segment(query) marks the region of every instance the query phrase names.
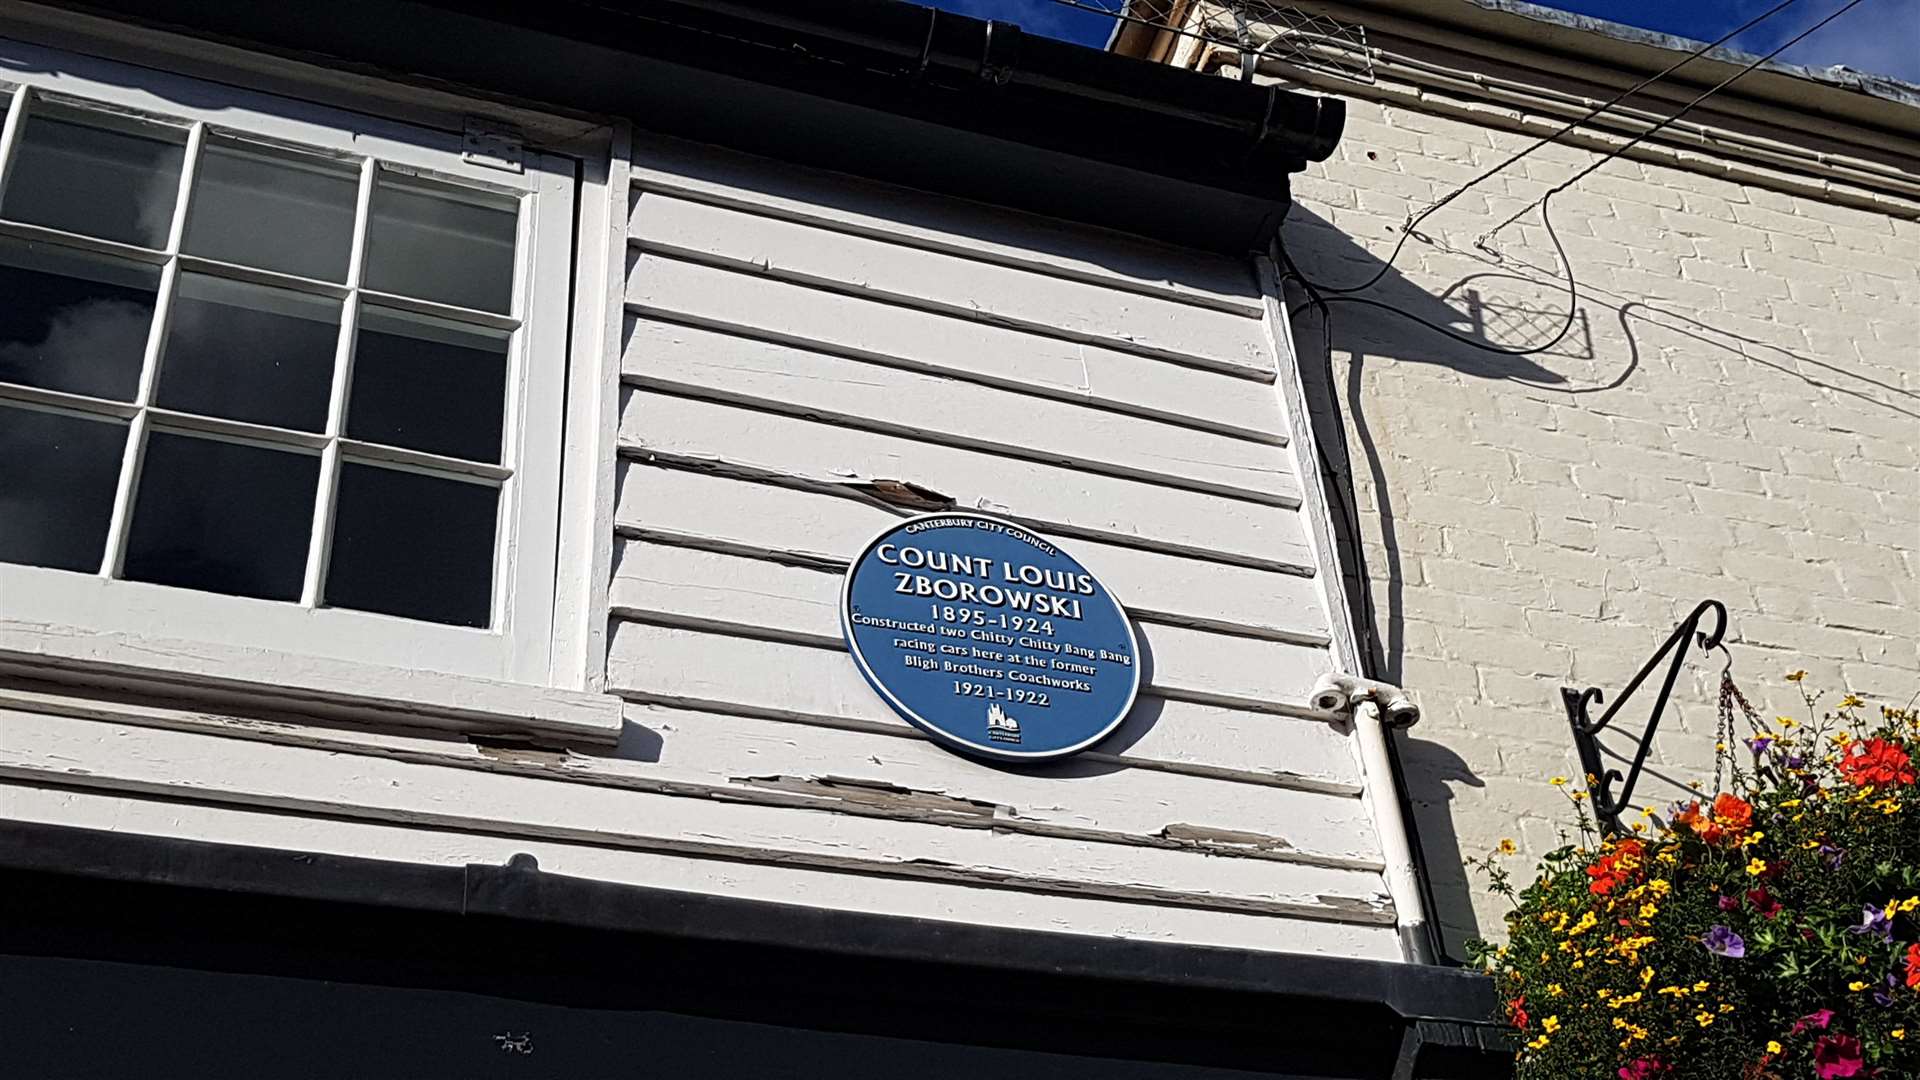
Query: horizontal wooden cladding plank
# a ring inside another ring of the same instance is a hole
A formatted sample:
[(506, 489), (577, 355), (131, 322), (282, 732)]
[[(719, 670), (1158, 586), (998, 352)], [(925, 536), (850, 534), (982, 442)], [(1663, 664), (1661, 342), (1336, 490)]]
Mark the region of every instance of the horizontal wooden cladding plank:
[[(838, 574), (667, 545), (624, 540), (618, 552), (611, 600), (615, 610), (660, 626), (724, 628), (769, 640), (841, 651), (838, 623)], [(1324, 789), (1357, 791), (1361, 780), (1345, 738), (1318, 718), (1279, 719), (1266, 710), (1250, 716), (1246, 710), (1200, 704), (1197, 699), (1238, 696), (1191, 688), (1222, 675), (1165, 675), (1156, 664), (1144, 673), (1150, 699), (1144, 699), (1136, 717), (1105, 747), (1130, 761)], [(1180, 629), (1136, 622), (1150, 658), (1182, 654), (1210, 662), (1218, 634), (1182, 639)], [(1301, 649), (1261, 642), (1280, 654), (1264, 658), (1271, 665), (1300, 660)], [(1169, 688), (1186, 698), (1173, 705), (1157, 698)], [(1228, 673), (1234, 687), (1247, 679)], [(887, 719), (884, 709), (869, 713)]]
[[(226, 737), (632, 790), (993, 830), (1347, 869), (1380, 870), (1381, 853), (1355, 794), (1266, 788), (1253, 793), (1221, 793), (1215, 789), (1238, 787), (1210, 774), (1158, 773), (1103, 755), (1033, 771), (982, 768), (937, 748), (903, 725), (881, 728), (808, 724), (735, 713), (627, 703), (627, 735), (612, 753), (573, 754), (513, 745), (476, 745), (457, 737), (366, 728), (318, 728), (307, 724), (0, 687), (0, 708), (121, 725), (217, 734)], [(1297, 850), (1298, 831), (1313, 835), (1312, 852)]]
[(256, 810), (243, 807), (162, 801), (72, 788), (0, 783), (0, 819), (329, 855), (371, 858), (433, 866), (504, 865), (516, 854), (531, 854), (544, 872), (608, 882), (874, 914), (910, 916), (950, 922), (1267, 951), (1402, 960), (1396, 932), (1391, 926), (1274, 918), (1258, 915), (979, 887), (973, 884), (833, 872), (786, 865), (749, 863), (526, 838)]
[(135, 727), (8, 709), (0, 711), (0, 777), (125, 793), (184, 797), (203, 802), (642, 850), (857, 873), (963, 882), (997, 888), (1076, 894), (1280, 916), (1364, 922), (1392, 920), (1376, 873), (1250, 859), (1198, 857), (1189, 852), (843, 814), (802, 812), (791, 806), (569, 782), (547, 777), (446, 767), (440, 764), (172, 729)]
[[(614, 610), (676, 625), (740, 627), (767, 637), (838, 649), (842, 642), (838, 605), (841, 575), (811, 568), (679, 546), (627, 540), (620, 549), (610, 599)], [(1143, 652), (1143, 685), (1155, 691), (1200, 699), (1306, 708), (1314, 680), (1331, 668), (1329, 648), (1238, 636), (1135, 620)]]
[[(626, 721), (651, 734), (646, 742), (670, 774), (717, 784), (787, 792), (907, 816), (975, 817), (979, 827), (1009, 828), (1117, 842), (1178, 846), (1212, 854), (1262, 856), (1378, 870), (1382, 851), (1363, 803), (1355, 796), (1235, 783), (1203, 775), (1125, 767), (1113, 755), (1017, 769), (989, 767), (955, 755), (925, 739), (863, 728), (813, 725), (764, 717), (639, 703), (627, 705)], [(1282, 722), (1269, 722), (1270, 735), (1283, 743), (1288, 733)]]
[(1250, 268), (1241, 260), (1178, 248), (1102, 230), (767, 160), (679, 140), (651, 137), (635, 148), (632, 170), (636, 205), (641, 191), (674, 195), (867, 237), (1255, 316), (1262, 315), (1262, 300)]
[(629, 233), (643, 249), (868, 298), (1110, 347), (1200, 367), (1271, 378), (1275, 357), (1261, 317), (1222, 311), (879, 239), (660, 194), (644, 194), (635, 201)]
[(890, 479), (938, 494), (959, 507), (1005, 514), (1041, 530), (1279, 569), (1312, 565), (1302, 514), (1295, 508), (1169, 487), (883, 433), (643, 389), (624, 388), (621, 397), (620, 447), (626, 455), (748, 477), (791, 475), (822, 486)]
[[(631, 699), (746, 713), (805, 722), (854, 723), (882, 731), (900, 731), (906, 724), (867, 686), (844, 649), (731, 634), (715, 628), (695, 628), (619, 619), (611, 631), (608, 689)], [(1175, 761), (1227, 772), (1356, 780), (1351, 763), (1340, 759), (1332, 730), (1307, 727), (1317, 721), (1269, 716), (1263, 726), (1258, 710), (1211, 705), (1147, 692), (1118, 732), (1100, 745), (1099, 752), (1133, 762)], [(1246, 746), (1262, 737), (1272, 742), (1257, 751)]]
[(878, 363), (941, 373), (1277, 443), (1289, 429), (1271, 384), (1119, 351), (868, 300), (654, 254), (641, 254), (630, 260), (626, 297), (629, 308), (637, 313), (732, 331)]
[(629, 383), (801, 415), (840, 418), (851, 425), (1116, 475), (1268, 501), (1297, 493), (1289, 453), (1281, 446), (940, 375), (882, 365), (703, 328), (639, 318), (629, 321), (623, 358), (623, 375)]
[[(914, 512), (855, 495), (851, 489), (838, 492), (737, 479), (708, 472), (621, 461), (616, 525), (631, 535), (660, 537), (671, 543), (839, 569), (875, 534)], [(1076, 538), (1070, 545), (1073, 555), (1115, 592), (1137, 617), (1164, 623), (1318, 643), (1328, 636), (1324, 602), (1318, 581), (1301, 573), (1256, 568)]]

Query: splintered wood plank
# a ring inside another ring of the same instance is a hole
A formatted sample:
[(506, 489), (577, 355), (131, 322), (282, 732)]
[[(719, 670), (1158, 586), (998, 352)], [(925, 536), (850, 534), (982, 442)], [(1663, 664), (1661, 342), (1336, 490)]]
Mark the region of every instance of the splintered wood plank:
[(367, 857), (432, 866), (504, 865), (517, 854), (532, 855), (543, 872), (608, 882), (873, 914), (900, 915), (951, 922), (1264, 951), (1403, 959), (1396, 930), (1386, 925), (1270, 917), (1259, 914), (1112, 900), (1090, 896), (991, 888), (970, 883), (845, 873), (777, 863), (760, 863), (466, 831), (278, 813), (237, 806), (146, 799), (139, 796), (0, 782), (0, 819), (330, 855)]
[(1268, 859), (1204, 857), (1185, 851), (843, 813), (805, 813), (799, 808), (731, 789), (723, 796), (700, 788), (651, 790), (574, 782), (566, 778), (473, 770), (422, 761), (167, 729), (126, 726), (0, 709), (0, 777), (120, 793), (186, 797), (202, 803), (508, 835), (555, 841), (1018, 889), (1352, 922), (1391, 922), (1377, 872), (1280, 863)]

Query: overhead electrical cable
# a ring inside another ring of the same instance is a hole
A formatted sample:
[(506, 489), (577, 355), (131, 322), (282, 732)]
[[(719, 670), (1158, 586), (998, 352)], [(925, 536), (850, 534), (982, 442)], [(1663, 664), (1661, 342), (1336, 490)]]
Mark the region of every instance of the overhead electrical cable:
[[(1558, 331), (1549, 340), (1532, 346), (1512, 347), (1490, 344), (1467, 336), (1389, 303), (1348, 294), (1373, 286), (1389, 270), (1408, 237), (1422, 220), (1464, 191), (1566, 131), (1539, 142), (1472, 179), (1410, 220), (1388, 259), (1365, 284), (1348, 288), (1330, 288), (1307, 279), (1286, 253), (1283, 239), (1276, 238), (1277, 247), (1287, 268), (1286, 276), (1298, 281), (1310, 299), (1290, 312), (1292, 317), (1309, 307), (1317, 308), (1326, 320), (1331, 303), (1347, 303), (1379, 308), (1419, 324), (1458, 343), (1488, 353), (1518, 357), (1546, 352), (1559, 344), (1576, 324), (1578, 287), (1573, 268), (1550, 218), (1550, 198), (1677, 120), (1714, 95), (1863, 2), (1849, 1), (1764, 55), (1757, 58), (1686, 103), (1678, 111), (1603, 156), (1482, 235), (1479, 244), (1537, 206), (1565, 277), (1568, 300), (1567, 311)], [(1784, 0), (1773, 8), (1719, 40), (1725, 41), (1796, 0)], [(1710, 43), (1666, 70), (1670, 71), (1715, 46)]]
[(1698, 58), (1790, 6), (1799, 0), (1781, 0), (1773, 6), (1712, 42), (1705, 44), (1658, 72), (1645, 78), (1582, 115), (1566, 123), (1554, 133), (1527, 146), (1477, 175), (1415, 215), (1410, 215), (1388, 257), (1378, 270), (1364, 282), (1350, 286), (1318, 285), (1321, 292), (1344, 294), (1363, 291), (1375, 285), (1395, 263), (1407, 240), (1427, 218), (1472, 188), (1614, 108), (1618, 104)]
[(1566, 189), (1631, 148), (1677, 121), (1712, 96), (1858, 5), (1864, 0), (1849, 0), (1841, 6), (1765, 55), (1757, 58), (1694, 98), (1678, 110), (1565, 180), (1491, 229), (1481, 237), (1482, 242), (1536, 206), (1543, 205), (1548, 198)]

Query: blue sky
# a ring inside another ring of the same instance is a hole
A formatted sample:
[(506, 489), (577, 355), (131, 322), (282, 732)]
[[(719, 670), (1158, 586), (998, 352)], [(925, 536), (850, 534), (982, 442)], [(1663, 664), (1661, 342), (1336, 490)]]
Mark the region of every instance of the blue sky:
[[(1867, 0), (1781, 55), (1780, 60), (1815, 67), (1842, 64), (1855, 69), (1920, 82), (1920, 0)], [(1772, 6), (1779, 0), (1546, 0), (1548, 6), (1702, 41), (1710, 41)], [(1032, 32), (1093, 45), (1104, 45), (1112, 20), (1048, 0), (916, 0), (929, 5), (974, 16), (1013, 22)], [(1841, 5), (1846, 0), (1800, 0), (1729, 44), (1743, 51), (1762, 55)], [(1086, 0), (1093, 6), (1114, 6), (1118, 0)]]

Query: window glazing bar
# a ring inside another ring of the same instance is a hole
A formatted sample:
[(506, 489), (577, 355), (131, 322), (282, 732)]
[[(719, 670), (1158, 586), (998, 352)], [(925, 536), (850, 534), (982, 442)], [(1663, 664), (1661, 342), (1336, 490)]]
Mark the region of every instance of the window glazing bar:
[(205, 124), (195, 123), (189, 129), (167, 241), (166, 255), (134, 403), (139, 410), (131, 422), (116, 488), (100, 575), (111, 578), (119, 576), (124, 560), (149, 425), (149, 417), (179, 276), (178, 253), (184, 232), (190, 197), (205, 135)]
[(330, 388), (324, 447), (319, 472), (301, 602), (304, 607), (315, 608), (321, 605), (331, 549), (333, 509), (338, 485), (342, 435), (351, 380), (360, 300), (358, 290), (363, 278), (371, 202), (378, 166), (372, 158), (362, 159), (346, 283), (348, 295), (343, 307)]

